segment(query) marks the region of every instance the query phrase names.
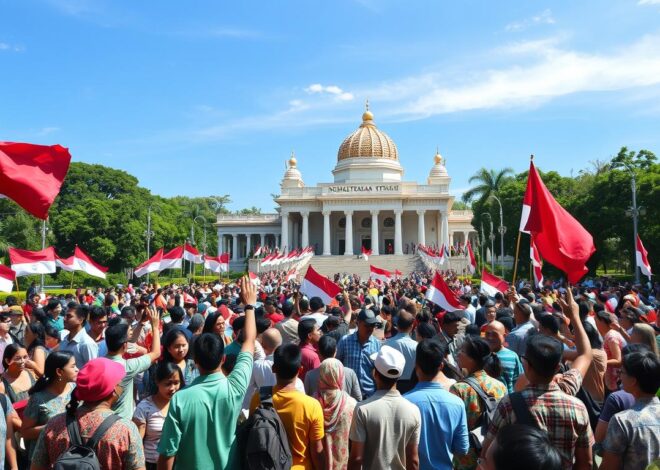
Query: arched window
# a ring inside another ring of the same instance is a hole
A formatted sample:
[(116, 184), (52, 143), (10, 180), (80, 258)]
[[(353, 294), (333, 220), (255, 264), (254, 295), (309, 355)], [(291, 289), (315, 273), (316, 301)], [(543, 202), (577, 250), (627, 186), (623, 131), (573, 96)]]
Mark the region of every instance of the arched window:
[(367, 217), (367, 218), (362, 219), (361, 224), (362, 228), (370, 228), (372, 224), (372, 222), (371, 218)]
[(384, 221), (384, 227), (394, 227), (395, 223), (393, 218), (389, 217), (386, 217)]
[(338, 224), (340, 228), (345, 228), (346, 224), (346, 220), (345, 218), (341, 218)]

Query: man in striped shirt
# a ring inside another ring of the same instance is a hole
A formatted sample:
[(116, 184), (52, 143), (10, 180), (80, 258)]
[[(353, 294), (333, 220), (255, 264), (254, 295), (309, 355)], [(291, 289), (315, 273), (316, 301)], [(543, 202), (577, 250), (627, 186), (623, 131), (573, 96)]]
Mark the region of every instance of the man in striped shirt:
[(522, 364), (517, 354), (509, 349), (503, 346), (505, 339), (506, 331), (504, 325), (498, 321), (494, 321), (486, 326), (485, 338), (489, 345), (492, 352), (496, 353), (500, 361), (502, 368), (502, 374), (499, 380), (507, 386), (508, 393), (513, 393), (515, 384), (519, 376), (524, 373)]

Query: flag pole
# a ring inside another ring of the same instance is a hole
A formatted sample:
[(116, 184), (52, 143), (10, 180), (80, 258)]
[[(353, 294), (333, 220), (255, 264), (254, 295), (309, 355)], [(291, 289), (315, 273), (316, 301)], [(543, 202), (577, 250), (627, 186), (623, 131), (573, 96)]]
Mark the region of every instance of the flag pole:
[(70, 289), (73, 289), (73, 285), (74, 279), (75, 271), (72, 271), (71, 284)]
[[(519, 229), (517, 239), (515, 256), (513, 270), (513, 276), (512, 283), (515, 287), (515, 282), (516, 278), (519, 253), (521, 234), (520, 227)], [(529, 160), (533, 162), (534, 156), (532, 153)], [(529, 174), (528, 177), (529, 179)]]

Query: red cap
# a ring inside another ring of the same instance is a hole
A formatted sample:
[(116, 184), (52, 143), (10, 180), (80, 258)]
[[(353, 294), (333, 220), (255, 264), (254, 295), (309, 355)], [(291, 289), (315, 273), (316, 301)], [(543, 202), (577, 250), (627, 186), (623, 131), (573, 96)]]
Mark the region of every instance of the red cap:
[(73, 392), (77, 400), (89, 402), (95, 402), (108, 397), (125, 376), (126, 372), (124, 366), (119, 363), (106, 358), (98, 358), (90, 361), (81, 368), (78, 374), (76, 382), (76, 387)]

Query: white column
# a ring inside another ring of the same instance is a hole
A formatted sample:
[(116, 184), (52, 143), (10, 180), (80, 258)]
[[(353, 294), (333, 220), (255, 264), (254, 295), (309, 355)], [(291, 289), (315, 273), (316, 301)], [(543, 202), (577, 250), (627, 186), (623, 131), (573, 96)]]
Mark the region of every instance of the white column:
[(448, 241), (450, 246), (454, 246), (454, 236), (453, 238), (454, 233), (452, 232), (450, 232), (449, 235), (449, 241)]
[(403, 255), (402, 242), (402, 223), (401, 219), (403, 210), (394, 210), (395, 218), (395, 231), (394, 254), (397, 255)]
[(353, 255), (353, 232), (352, 221), (353, 211), (344, 211), (345, 219), (345, 251), (344, 255)]
[(379, 255), (379, 239), (378, 222), (379, 210), (372, 210), (371, 213), (372, 218), (371, 233), (371, 245), (372, 255)]
[(437, 246), (439, 250), (443, 242), (442, 235), (442, 212), (438, 210), (436, 229), (436, 236)]
[(253, 234), (246, 234), (246, 259), (249, 255), (249, 253), (251, 249), (251, 235)]
[(281, 212), (281, 242), (280, 249), (282, 253), (287, 252), (284, 250), (290, 249), (289, 242), (289, 214), (286, 212)]
[(417, 211), (418, 217), (418, 243), (425, 245), (426, 244), (425, 237), (425, 210), (419, 210)]
[(237, 262), (238, 258), (238, 235), (236, 234), (232, 234), (232, 260)]
[(469, 231), (468, 233), (468, 231), (464, 231), (463, 233), (464, 237), (464, 245), (467, 244), (468, 240)]
[(448, 213), (443, 211), (442, 216), (442, 242), (448, 249), (450, 244), (449, 237), (448, 215)]
[(297, 248), (299, 245), (299, 225), (298, 221), (293, 221), (292, 224), (292, 248)]
[(265, 233), (261, 233), (260, 236), (260, 246), (263, 248), (265, 245), (266, 239), (265, 241), (266, 235)]
[(323, 211), (322, 213), (324, 218), (323, 235), (323, 251), (322, 256), (331, 256), (331, 247), (330, 224), (330, 219), (331, 211)]
[(302, 247), (305, 248), (309, 245), (309, 212), (303, 212), (301, 213), (302, 217)]

